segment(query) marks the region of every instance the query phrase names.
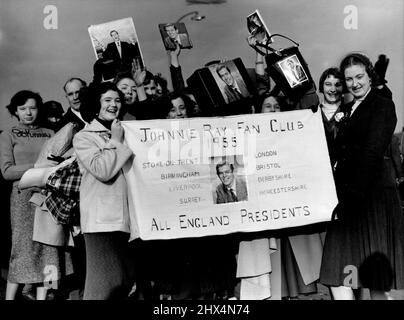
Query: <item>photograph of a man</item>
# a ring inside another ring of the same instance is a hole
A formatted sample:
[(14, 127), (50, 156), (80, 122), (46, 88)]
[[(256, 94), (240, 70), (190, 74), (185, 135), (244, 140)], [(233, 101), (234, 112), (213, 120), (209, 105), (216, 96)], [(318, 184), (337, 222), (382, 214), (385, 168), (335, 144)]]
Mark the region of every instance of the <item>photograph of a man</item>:
[(121, 40), (118, 31), (112, 29), (110, 32), (111, 39), (114, 40), (108, 44), (103, 54), (103, 58), (106, 60), (111, 59), (119, 66), (119, 71), (130, 71), (132, 67), (132, 63), (135, 58), (138, 62), (143, 69), (143, 63), (142, 61), (138, 44), (133, 38), (131, 38), (132, 44)]
[(238, 73), (239, 78), (234, 76), (230, 68), (225, 64), (220, 64), (215, 69), (216, 73), (221, 80), (225, 85), (219, 86), (225, 99), (226, 103), (230, 103), (241, 99), (249, 96), (249, 92), (243, 80)]
[(221, 182), (216, 188), (216, 203), (218, 204), (243, 201), (248, 201), (248, 196), (246, 183), (244, 177), (239, 176), (235, 176), (234, 169), (234, 165), (226, 161), (216, 164), (216, 171), (217, 175)]
[(247, 27), (250, 34), (250, 35), (256, 39), (256, 41), (262, 44), (266, 44), (271, 43), (270, 38), (270, 34), (258, 10), (257, 10), (250, 14), (247, 18)]
[(305, 81), (308, 80), (303, 68), (297, 59), (297, 58), (294, 54), (293, 56), (286, 59), (279, 63), (283, 72), (287, 79), (290, 86), (293, 87), (300, 83)]
[(183, 23), (173, 24), (175, 23), (167, 23), (165, 24), (159, 24), (159, 28), (161, 33), (166, 50), (174, 51), (178, 45), (182, 49), (186, 49), (193, 48), (186, 30), (185, 24)]
[(145, 64), (143, 58), (138, 37), (136, 31), (132, 18), (124, 18), (116, 20), (89, 26), (88, 30), (95, 55), (97, 60), (94, 65), (94, 80), (96, 83), (113, 79), (119, 73), (124, 73), (132, 71), (132, 63), (144, 69)]

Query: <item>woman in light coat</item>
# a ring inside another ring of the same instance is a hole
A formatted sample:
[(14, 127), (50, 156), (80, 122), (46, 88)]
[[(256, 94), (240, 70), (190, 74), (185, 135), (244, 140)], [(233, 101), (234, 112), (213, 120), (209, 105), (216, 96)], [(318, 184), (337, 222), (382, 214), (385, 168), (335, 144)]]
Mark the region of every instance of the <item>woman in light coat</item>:
[(120, 298), (127, 296), (132, 284), (131, 273), (133, 269), (128, 251), (129, 221), (127, 186), (122, 168), (127, 161), (131, 161), (133, 154), (131, 150), (123, 144), (124, 131), (118, 119), (121, 109), (123, 96), (113, 83), (103, 83), (91, 90), (89, 102), (85, 113), (86, 121), (93, 119), (87, 126), (74, 137), (73, 144), (80, 168), (83, 173), (80, 191), (80, 220), (86, 248), (87, 270), (84, 293), (84, 300), (98, 300)]

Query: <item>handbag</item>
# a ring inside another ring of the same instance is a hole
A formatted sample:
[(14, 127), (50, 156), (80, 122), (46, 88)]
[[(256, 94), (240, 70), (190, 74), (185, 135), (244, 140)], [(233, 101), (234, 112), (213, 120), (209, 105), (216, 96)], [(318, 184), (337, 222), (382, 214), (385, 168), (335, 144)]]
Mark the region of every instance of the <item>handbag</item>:
[[(293, 40), (280, 34), (272, 34), (267, 44), (257, 43), (255, 49), (256, 51), (265, 56), (268, 72), (281, 91), (287, 96), (297, 100), (305, 94), (309, 90), (316, 86), (315, 85), (309, 70), (308, 66), (299, 50), (299, 44)], [(272, 38), (276, 36), (284, 38), (294, 43), (293, 46), (283, 49), (276, 50), (268, 45), (272, 42)]]

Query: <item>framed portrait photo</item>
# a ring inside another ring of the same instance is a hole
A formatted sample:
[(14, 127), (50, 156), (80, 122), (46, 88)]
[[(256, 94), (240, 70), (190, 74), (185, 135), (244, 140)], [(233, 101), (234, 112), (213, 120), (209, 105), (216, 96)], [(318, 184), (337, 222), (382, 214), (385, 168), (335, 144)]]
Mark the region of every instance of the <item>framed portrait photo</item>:
[(116, 20), (89, 26), (88, 31), (97, 61), (103, 76), (104, 81), (115, 77), (117, 73), (129, 72), (132, 68), (132, 63), (134, 63), (140, 68), (144, 68), (145, 65), (134, 23), (132, 18), (125, 18)]
[(279, 54), (275, 53), (271, 53), (265, 56), (267, 67), (272, 79), (280, 88), (285, 95), (298, 99), (306, 93), (307, 91), (315, 86), (307, 64), (299, 50), (298, 46), (292, 46), (287, 48), (278, 50)]
[(214, 204), (229, 204), (244, 201), (248, 201), (248, 188), (247, 177), (245, 173), (244, 155), (228, 155), (226, 156), (216, 156), (210, 158), (210, 178), (212, 185), (212, 199)]
[(262, 44), (269, 44), (273, 42), (270, 38), (271, 34), (268, 29), (259, 11), (255, 10), (254, 12), (247, 16), (247, 28), (250, 35), (256, 39), (256, 41)]
[(181, 49), (191, 49), (193, 46), (188, 32), (184, 23), (162, 23), (158, 25), (159, 29), (165, 49), (168, 50), (174, 51), (178, 44)]
[(243, 78), (241, 74), (234, 61), (230, 60), (223, 63), (212, 65), (208, 67), (224, 99), (227, 104), (249, 97), (251, 95)]
[(291, 88), (301, 84), (302, 82), (309, 81), (308, 77), (304, 69), (296, 55), (292, 55), (278, 62), (279, 68), (281, 69)]
[(196, 70), (186, 81), (193, 94), (200, 108), (208, 114), (219, 116), (223, 116), (240, 114), (251, 113), (251, 107), (254, 103), (254, 97), (256, 94), (256, 89), (241, 59), (237, 58), (223, 62), (218, 61)]

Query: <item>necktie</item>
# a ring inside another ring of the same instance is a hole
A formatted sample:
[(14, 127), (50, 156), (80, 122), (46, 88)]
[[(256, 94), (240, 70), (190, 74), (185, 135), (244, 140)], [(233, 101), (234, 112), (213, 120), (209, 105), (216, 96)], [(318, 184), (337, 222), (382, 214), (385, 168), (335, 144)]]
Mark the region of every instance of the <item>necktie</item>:
[(294, 75), (297, 81), (298, 79), (299, 81), (299, 75), (296, 69), (294, 69), (292, 70)]
[(239, 201), (238, 200), (238, 199), (232, 188), (231, 188), (229, 189), (228, 189), (230, 193), (232, 201), (235, 202)]
[(116, 42), (117, 47), (119, 55), (120, 55), (121, 58), (122, 56), (120, 42)]
[(241, 93), (236, 87), (232, 87), (233, 91), (239, 100), (242, 96)]

